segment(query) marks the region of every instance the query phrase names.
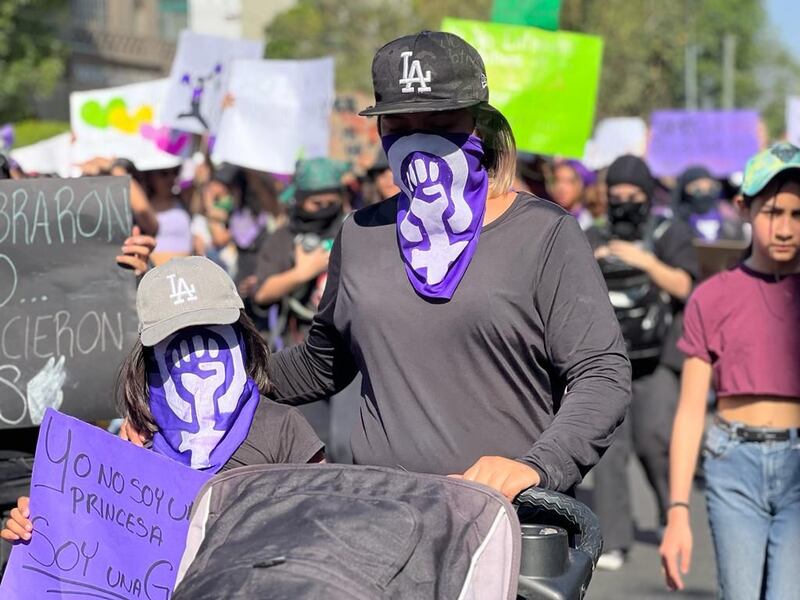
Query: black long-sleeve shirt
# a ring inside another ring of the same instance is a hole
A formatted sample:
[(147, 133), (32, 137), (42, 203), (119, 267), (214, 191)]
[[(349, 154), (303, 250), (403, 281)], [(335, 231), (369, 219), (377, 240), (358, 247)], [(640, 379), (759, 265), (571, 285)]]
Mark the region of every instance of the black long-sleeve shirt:
[(443, 474), (462, 473), (481, 456), (494, 455), (519, 459), (534, 467), (542, 477), (541, 487), (564, 491), (573, 486), (599, 460), (624, 416), (630, 397), (630, 365), (602, 277), (587, 241), (575, 220), (554, 204), (520, 193), (505, 214), (483, 228), (475, 255), (451, 301), (436, 303), (418, 297), (407, 278), (398, 248), (395, 218), (396, 198), (361, 210), (346, 221), (332, 251), (326, 292), (305, 343), (272, 356), (274, 395), (281, 402), (298, 404), (323, 398), (344, 387), (359, 369), (363, 375), (361, 412), (351, 440), (356, 463), (404, 467), (408, 470)]

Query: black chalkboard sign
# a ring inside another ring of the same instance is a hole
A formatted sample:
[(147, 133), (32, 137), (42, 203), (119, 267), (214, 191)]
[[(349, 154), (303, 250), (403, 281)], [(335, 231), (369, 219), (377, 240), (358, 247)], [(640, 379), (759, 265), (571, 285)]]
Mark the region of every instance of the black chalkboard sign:
[(136, 339), (135, 278), (132, 272), (116, 265), (115, 258), (131, 229), (128, 177), (99, 177), (95, 178), (11, 180), (0, 181), (0, 428), (39, 425), (48, 406), (85, 420), (109, 418), (115, 415), (113, 388), (119, 366)]

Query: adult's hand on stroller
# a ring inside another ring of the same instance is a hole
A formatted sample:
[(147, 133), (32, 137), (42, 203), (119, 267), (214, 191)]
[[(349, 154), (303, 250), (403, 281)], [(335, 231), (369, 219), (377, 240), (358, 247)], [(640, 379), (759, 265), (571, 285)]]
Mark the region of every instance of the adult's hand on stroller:
[(511, 501), (521, 492), (530, 487), (539, 485), (540, 479), (539, 473), (531, 467), (519, 461), (497, 456), (483, 456), (462, 475), (450, 475), (453, 477), (486, 485), (500, 492)]
[(19, 540), (30, 540), (33, 529), (33, 524), (29, 519), (30, 515), (29, 506), (29, 497), (22, 496), (18, 498), (17, 507), (12, 510), (0, 534), (0, 538), (13, 542)]
[(119, 436), (122, 440), (129, 441), (135, 445), (143, 448), (146, 439), (145, 435), (137, 431), (126, 418), (122, 424), (119, 431)]
[(672, 590), (684, 590), (684, 583), (682, 579), (689, 571), (692, 553), (693, 539), (687, 511), (680, 509), (681, 515), (673, 510), (668, 524), (665, 530), (663, 539), (659, 549), (662, 563), (662, 571), (668, 587)]

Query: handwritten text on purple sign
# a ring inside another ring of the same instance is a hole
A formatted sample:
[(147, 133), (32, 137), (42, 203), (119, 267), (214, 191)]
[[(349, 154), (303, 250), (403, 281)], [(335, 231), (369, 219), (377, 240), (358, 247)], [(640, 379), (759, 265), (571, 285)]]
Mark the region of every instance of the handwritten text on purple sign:
[(169, 600), (184, 547), (191, 506), (196, 493), (209, 476), (121, 440), (97, 428), (49, 409), (42, 424), (36, 451), (30, 505), (34, 531), (30, 542), (14, 547), (1, 590), (12, 598), (25, 597), (72, 598), (80, 595), (111, 600)]

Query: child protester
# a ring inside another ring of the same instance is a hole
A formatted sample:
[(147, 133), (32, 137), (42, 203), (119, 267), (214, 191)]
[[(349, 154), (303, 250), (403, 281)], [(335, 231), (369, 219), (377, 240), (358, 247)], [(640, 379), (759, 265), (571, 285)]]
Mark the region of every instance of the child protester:
[[(149, 438), (145, 446), (192, 468), (212, 473), (254, 464), (320, 462), (324, 457), (322, 443), (296, 408), (268, 401), (268, 349), (251, 321), (243, 311), (243, 303), (232, 280), (218, 265), (203, 257), (173, 258), (142, 277), (137, 296), (139, 339), (121, 367), (117, 392), (120, 409), (130, 423)], [(30, 540), (32, 532), (28, 497), (20, 497), (0, 536), (9, 541)]]
[(685, 354), (680, 399), (671, 439), (670, 464), (670, 503), (667, 525), (660, 552), (667, 585), (673, 589), (684, 589), (683, 577), (689, 570), (692, 548), (688, 498), (702, 437), (709, 388), (713, 381), (717, 399), (716, 415), (703, 444), (703, 453), (708, 513), (716, 556), (720, 597), (727, 600), (765, 598), (769, 600), (797, 597), (797, 567), (800, 554), (800, 297), (800, 148), (783, 142), (757, 155), (747, 163), (739, 204), (744, 218), (752, 224), (753, 238), (750, 256), (736, 267), (711, 278), (696, 288), (686, 307), (683, 336), (678, 345)]

